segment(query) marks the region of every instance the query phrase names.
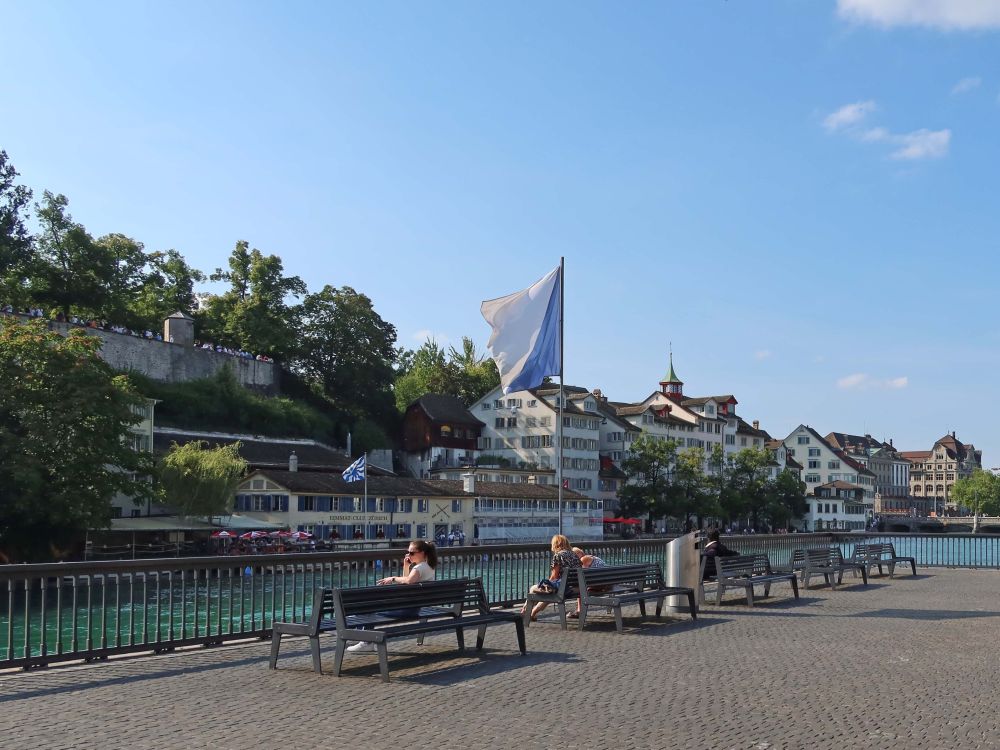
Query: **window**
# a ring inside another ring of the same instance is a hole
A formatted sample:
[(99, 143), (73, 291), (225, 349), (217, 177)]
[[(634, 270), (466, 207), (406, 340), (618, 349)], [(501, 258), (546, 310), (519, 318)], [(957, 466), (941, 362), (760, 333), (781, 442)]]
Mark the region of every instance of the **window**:
[(481, 410), (490, 410), (491, 406), (488, 402), (484, 402), (481, 406)]
[(402, 513), (412, 513), (413, 502), (412, 498), (407, 498), (398, 500), (398, 511)]
[(420, 539), (425, 539), (427, 535), (427, 524), (416, 524), (416, 537)]
[(429, 501), (426, 499), (417, 499), (417, 513), (427, 513), (429, 509)]
[(462, 510), (462, 501), (459, 499), (452, 499), (452, 513), (460, 513)]
[(947, 481), (954, 481), (955, 477), (955, 473), (948, 473), (946, 477)]
[(509, 428), (517, 428), (517, 417), (508, 417), (506, 426)]
[(132, 518), (136, 518), (140, 517), (141, 513), (141, 509), (132, 509), (131, 512), (131, 516)]
[(809, 444), (810, 440), (809, 436), (797, 436), (797, 444), (801, 445), (805, 445)]
[(507, 408), (521, 408), (522, 404), (522, 399), (507, 399)]
[(481, 450), (490, 450), (491, 448), (492, 439), (489, 437), (480, 437), (478, 440), (478, 448)]
[(819, 469), (821, 464), (820, 460), (809, 460), (807, 468), (812, 469)]
[(545, 416), (540, 418), (539, 422), (541, 427), (547, 427), (551, 426), (552, 422), (552, 416)]
[(532, 416), (528, 416), (530, 417), (526, 417), (526, 427), (537, 427), (537, 418)]
[(708, 404), (706, 407), (707, 411), (708, 414), (713, 415), (715, 414), (715, 408), (712, 404)]
[(527, 404), (528, 408), (533, 408), (537, 406), (537, 400), (533, 399), (529, 400)]
[[(725, 437), (725, 445), (735, 445), (736, 439), (736, 435), (727, 434)], [(745, 445), (746, 438), (742, 438), (743, 443), (741, 444)]]
[(451, 426), (447, 425), (442, 425), (440, 428), (440, 435), (443, 437), (452, 437), (452, 430)]
[(299, 496), (298, 503), (298, 511), (315, 511), (315, 497), (307, 496)]
[(821, 482), (819, 474), (805, 474), (804, 481), (808, 483), (817, 483)]
[(828, 462), (828, 469), (840, 469), (840, 465), (841, 465), (839, 460), (832, 460)]
[(494, 423), (495, 429), (503, 429), (505, 425), (506, 421), (504, 417), (496, 417)]
[(821, 452), (819, 448), (809, 448), (808, 451), (808, 456), (811, 457), (819, 457)]
[(825, 513), (830, 513), (831, 511), (831, 507), (829, 503), (826, 503), (825, 506)]
[(501, 409), (504, 407), (504, 403), (502, 399), (497, 399), (499, 400), (495, 400), (493, 406), (497, 409)]
[(836, 503), (835, 502), (832, 506), (832, 511), (835, 515), (838, 511), (838, 507)]

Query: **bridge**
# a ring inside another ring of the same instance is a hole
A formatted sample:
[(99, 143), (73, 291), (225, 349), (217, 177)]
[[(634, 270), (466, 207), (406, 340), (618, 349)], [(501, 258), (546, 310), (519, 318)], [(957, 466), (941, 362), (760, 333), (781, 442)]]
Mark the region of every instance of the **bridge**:
[(996, 534), (1000, 533), (1000, 517), (979, 516), (978, 530), (975, 526), (975, 522), (973, 516), (935, 517), (883, 516), (882, 521), (886, 533), (898, 532), (903, 533), (943, 533), (964, 534), (973, 533)]

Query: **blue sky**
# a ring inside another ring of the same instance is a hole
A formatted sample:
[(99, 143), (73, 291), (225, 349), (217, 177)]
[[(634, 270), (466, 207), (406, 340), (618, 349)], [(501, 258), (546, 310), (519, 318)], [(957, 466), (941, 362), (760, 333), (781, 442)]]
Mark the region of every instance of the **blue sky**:
[(30, 187), (66, 193), (74, 216), (94, 233), (125, 232), (154, 249), (176, 248), (203, 271), (221, 266), (238, 238), (278, 256), (311, 287), (350, 285), (368, 294), (408, 347), (430, 334), (449, 344), (469, 334), (483, 347), (490, 331), (479, 314), (479, 302), (528, 286), (566, 257), (566, 379), (623, 400), (647, 396), (666, 369), (668, 341), (688, 394), (735, 393), (742, 414), (781, 438), (802, 421), (821, 431), (869, 432), (904, 449), (926, 449), (947, 430), (985, 450), (985, 465), (1000, 464), (999, 408), (992, 394), (999, 357), (996, 251), (1000, 227), (1000, 5), (994, 0), (863, 0), (598, 4), (405, 3), (31, 3), (0, 0), (7, 74), (0, 92), (0, 142)]

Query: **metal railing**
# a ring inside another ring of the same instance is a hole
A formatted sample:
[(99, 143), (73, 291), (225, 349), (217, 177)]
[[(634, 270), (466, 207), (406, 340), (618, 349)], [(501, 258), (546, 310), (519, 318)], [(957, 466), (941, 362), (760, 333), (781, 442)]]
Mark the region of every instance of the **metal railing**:
[[(269, 637), (273, 621), (307, 619), (316, 587), (354, 587), (374, 584), (377, 579), (398, 572), (403, 550), (377, 549), (330, 552), (218, 557), (150, 559), (0, 566), (0, 613), (0, 668), (29, 667), (70, 660), (99, 660), (115, 654), (171, 650), (180, 646), (211, 645), (233, 640)], [(733, 535), (723, 541), (738, 552), (767, 552), (778, 565), (787, 561), (795, 548), (840, 545), (847, 555), (856, 542), (891, 541), (899, 554), (916, 556), (918, 566), (1000, 568), (1000, 535), (841, 534)], [(481, 577), (492, 605), (508, 606), (521, 601), (529, 586), (548, 574), (551, 554), (546, 544), (523, 544), (439, 549), (438, 578)], [(607, 563), (660, 562), (665, 568), (668, 538), (586, 543), (587, 551), (602, 557)]]
[[(148, 559), (0, 566), (0, 615), (0, 669), (14, 667), (28, 668), (66, 660), (100, 660), (116, 654), (144, 651), (167, 651), (181, 646), (217, 644), (232, 640), (269, 637), (273, 621), (307, 619), (316, 587), (355, 587), (374, 584), (377, 579), (398, 572), (403, 550), (379, 550), (216, 557)], [(548, 574), (551, 554), (546, 544), (441, 548), (438, 578), (481, 577), (493, 605), (507, 605), (522, 600), (529, 586)], [(641, 561), (665, 562), (666, 539), (589, 543), (588, 550), (613, 564)]]

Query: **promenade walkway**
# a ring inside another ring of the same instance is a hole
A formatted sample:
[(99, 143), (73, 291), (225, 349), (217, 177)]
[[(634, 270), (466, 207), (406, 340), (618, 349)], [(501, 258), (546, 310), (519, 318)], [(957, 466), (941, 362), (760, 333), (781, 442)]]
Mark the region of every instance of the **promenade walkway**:
[(515, 655), (512, 628), (490, 631), (485, 656), (452, 657), (454, 638), (439, 635), (422, 646), (402, 644), (391, 657), (392, 683), (381, 683), (374, 655), (349, 656), (344, 678), (312, 674), (302, 641), (288, 641), (278, 672), (266, 670), (268, 644), (258, 643), (0, 676), (0, 746), (5, 750), (92, 748), (137, 750), (287, 748), (516, 748), (520, 750), (606, 748), (778, 749), (783, 748), (955, 748), (1000, 747), (1000, 713), (997, 709), (1000, 651), (1000, 571), (944, 569), (833, 591), (821, 587), (804, 593), (799, 603), (785, 596), (785, 586), (752, 610), (741, 604), (709, 605), (697, 622), (678, 618), (662, 624), (626, 617), (626, 634), (616, 635), (611, 617), (600, 617), (584, 632), (562, 632), (553, 620), (533, 624), (528, 632), (529, 657)]

